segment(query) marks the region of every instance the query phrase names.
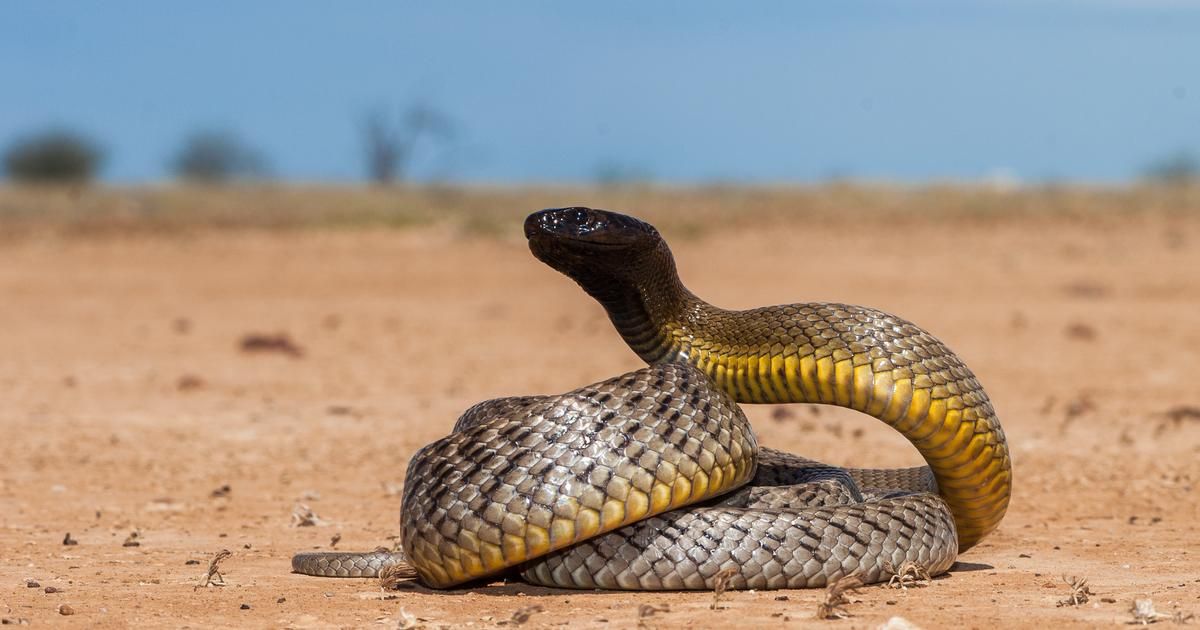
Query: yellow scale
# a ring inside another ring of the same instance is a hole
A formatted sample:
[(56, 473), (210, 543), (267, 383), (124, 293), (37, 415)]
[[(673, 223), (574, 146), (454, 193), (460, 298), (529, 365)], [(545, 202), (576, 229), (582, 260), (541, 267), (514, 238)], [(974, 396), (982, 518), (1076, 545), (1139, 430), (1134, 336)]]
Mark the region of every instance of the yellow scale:
[[(742, 403), (825, 403), (856, 409), (883, 420), (909, 439), (927, 460), (958, 525), (960, 551), (967, 549), (993, 529), (1003, 516), (1010, 476), (1005, 457), (995, 457), (995, 436), (990, 432), (976, 432), (979, 413), (967, 405), (954, 387), (935, 384), (928, 374), (914, 374), (908, 367), (895, 367), (885, 358), (872, 356), (866, 348), (788, 347), (769, 354), (731, 354), (726, 348), (692, 337), (676, 326), (667, 325), (667, 337), (672, 340), (670, 356), (682, 356), (713, 379), (717, 385)], [(511, 526), (523, 534), (504, 534), (500, 545), (478, 539), (474, 533), (462, 531), (457, 544), (438, 550), (423, 546), (410, 561), (433, 586), (448, 586), (497, 573), (514, 565), (641, 520), (718, 495), (745, 483), (753, 466), (748, 453), (735, 452), (731, 461), (714, 467), (708, 474), (700, 470), (659, 472), (648, 496), (622, 479), (609, 491), (600, 511), (580, 506), (574, 498), (558, 508), (576, 517), (553, 519), (549, 531), (520, 520)], [(980, 469), (969, 464), (982, 461), (988, 464)]]
[[(678, 326), (667, 325), (673, 355), (682, 356), (713, 378), (717, 385), (742, 403), (826, 403), (854, 409), (884, 420), (912, 442), (926, 459), (939, 483), (939, 491), (951, 509), (958, 526), (960, 550), (966, 550), (994, 528), (1003, 515), (1011, 473), (1006, 468), (1007, 457), (995, 457), (995, 436), (990, 432), (977, 432), (978, 411), (967, 407), (956, 386), (936, 385), (928, 374), (915, 374), (907, 367), (896, 368), (884, 357), (873, 358), (867, 348), (815, 349), (811, 346), (779, 348), (769, 354), (735, 354), (717, 344), (695, 338)], [(971, 462), (986, 462), (985, 467), (971, 466)]]
[[(697, 468), (686, 475), (667, 462), (661, 464), (648, 494), (631, 486), (627, 480), (615, 476), (610, 482), (606, 499), (599, 511), (579, 505), (576, 499), (569, 497), (562, 498), (554, 511), (576, 514), (574, 519), (555, 517), (548, 531), (510, 514), (505, 517), (513, 520), (512, 529), (522, 531), (521, 535), (504, 533), (500, 545), (480, 540), (473, 531), (460, 530), (456, 544), (447, 544), (439, 550), (421, 540), (415, 547), (410, 563), (432, 587), (446, 587), (498, 573), (507, 568), (635, 522), (722, 494), (747, 482), (754, 467), (752, 453), (744, 452), (739, 442), (732, 441), (728, 461), (715, 464), (708, 473)], [(624, 494), (625, 500), (614, 498)]]

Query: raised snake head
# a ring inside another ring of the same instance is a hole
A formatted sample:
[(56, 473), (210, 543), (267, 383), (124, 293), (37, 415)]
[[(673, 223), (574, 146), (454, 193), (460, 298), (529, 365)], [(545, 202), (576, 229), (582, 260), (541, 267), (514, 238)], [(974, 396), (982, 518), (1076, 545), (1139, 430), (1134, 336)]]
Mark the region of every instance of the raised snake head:
[(603, 277), (608, 279), (627, 278), (632, 273), (637, 273), (648, 264), (661, 264), (663, 256), (671, 258), (665, 242), (654, 227), (633, 217), (609, 211), (579, 207), (542, 210), (532, 214), (524, 222), (524, 230), (532, 253), (541, 261), (587, 286), (588, 281)]

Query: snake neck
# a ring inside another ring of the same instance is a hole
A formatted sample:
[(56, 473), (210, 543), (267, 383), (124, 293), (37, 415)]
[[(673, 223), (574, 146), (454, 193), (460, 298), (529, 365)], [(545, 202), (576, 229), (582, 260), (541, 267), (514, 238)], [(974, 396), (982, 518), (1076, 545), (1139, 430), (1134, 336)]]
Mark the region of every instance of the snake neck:
[(602, 305), (615, 328), (630, 348), (647, 363), (680, 362), (679, 349), (679, 329), (688, 329), (688, 323), (704, 321), (708, 318), (708, 311), (719, 310), (700, 299), (685, 287), (675, 271), (674, 261), (668, 258), (657, 263), (666, 271), (649, 274), (572, 275), (582, 288)]

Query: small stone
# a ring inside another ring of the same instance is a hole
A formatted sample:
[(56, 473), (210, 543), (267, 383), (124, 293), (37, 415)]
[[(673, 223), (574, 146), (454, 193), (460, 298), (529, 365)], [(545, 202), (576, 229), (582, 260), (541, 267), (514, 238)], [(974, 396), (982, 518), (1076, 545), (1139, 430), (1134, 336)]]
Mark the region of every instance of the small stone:
[(251, 605), (244, 603), (240, 606), (241, 611), (242, 610), (249, 610), (251, 609)]
[(72, 607), (66, 604), (61, 604), (58, 608), (59, 614), (65, 616), (74, 615), (75, 611)]
[(30, 580), (26, 580), (26, 586), (29, 588), (38, 588), (41, 586), (36, 580), (28, 579)]
[(56, 587), (52, 586), (47, 586), (44, 590), (45, 593), (50, 594), (61, 592)]
[(197, 565), (202, 563), (198, 560), (194, 559), (190, 559), (185, 562), (185, 565)]
[(63, 546), (70, 546), (77, 545), (78, 541), (72, 538), (70, 532), (66, 533), (62, 542)]
[(276, 601), (277, 604), (280, 604), (286, 602), (286, 598), (284, 597), (279, 597)]
[(773, 599), (776, 601), (789, 601), (789, 597), (785, 595), (779, 595), (781, 596), (777, 596)]
[(178, 378), (176, 385), (177, 391), (194, 391), (204, 388), (206, 383), (201, 377), (191, 374), (184, 374)]
[(896, 616), (888, 619), (885, 623), (878, 627), (881, 630), (920, 630), (918, 626), (910, 621), (902, 617)]

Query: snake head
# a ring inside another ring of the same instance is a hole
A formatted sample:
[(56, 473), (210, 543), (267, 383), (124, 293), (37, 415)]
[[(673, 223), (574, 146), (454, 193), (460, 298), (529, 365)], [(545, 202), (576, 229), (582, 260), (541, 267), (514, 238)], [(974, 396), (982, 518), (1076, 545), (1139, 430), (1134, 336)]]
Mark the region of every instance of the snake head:
[(532, 252), (539, 260), (578, 280), (581, 273), (595, 273), (614, 272), (632, 265), (649, 253), (665, 245), (657, 230), (652, 226), (633, 217), (609, 211), (579, 207), (542, 210), (532, 214), (525, 221), (524, 230)]

